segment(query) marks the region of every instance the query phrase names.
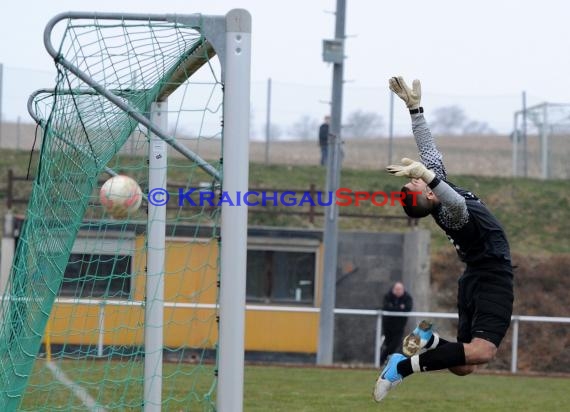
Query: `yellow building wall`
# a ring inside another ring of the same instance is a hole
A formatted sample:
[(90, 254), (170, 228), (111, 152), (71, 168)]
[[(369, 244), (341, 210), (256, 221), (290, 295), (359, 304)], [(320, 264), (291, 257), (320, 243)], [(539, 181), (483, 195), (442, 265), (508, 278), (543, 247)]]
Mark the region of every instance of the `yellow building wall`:
[[(96, 345), (102, 332), (104, 345), (141, 345), (144, 339), (144, 311), (139, 302), (144, 302), (146, 254), (144, 238), (140, 235), (135, 239), (136, 251), (133, 262), (134, 272), (132, 290), (133, 305), (114, 305), (98, 306), (57, 303), (52, 312), (50, 323), (51, 344), (69, 344)], [(217, 242), (213, 240), (174, 239), (168, 238), (165, 256), (165, 302), (211, 304), (216, 303), (218, 253)], [(319, 315), (313, 312), (285, 312), (252, 310), (246, 312), (245, 349), (255, 351), (314, 353), (317, 349)], [(185, 347), (212, 348), (218, 338), (215, 309), (188, 307), (164, 307), (164, 344), (172, 348)], [(104, 329), (99, 331), (99, 320), (104, 314)]]
[(281, 352), (314, 353), (317, 351), (318, 336), (317, 336), (319, 317), (317, 313), (281, 312), (274, 312), (248, 311), (246, 317), (245, 346), (246, 350)]

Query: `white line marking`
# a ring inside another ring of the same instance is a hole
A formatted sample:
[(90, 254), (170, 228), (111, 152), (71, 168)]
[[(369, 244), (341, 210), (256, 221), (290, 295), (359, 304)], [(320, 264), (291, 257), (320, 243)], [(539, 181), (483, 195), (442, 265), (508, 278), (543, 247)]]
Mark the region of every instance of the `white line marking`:
[(96, 401), (88, 394), (86, 390), (68, 378), (67, 375), (52, 362), (50, 361), (46, 361), (46, 364), (56, 379), (72, 391), (77, 398), (87, 407), (89, 411), (94, 412), (106, 412), (105, 409), (98, 405)]

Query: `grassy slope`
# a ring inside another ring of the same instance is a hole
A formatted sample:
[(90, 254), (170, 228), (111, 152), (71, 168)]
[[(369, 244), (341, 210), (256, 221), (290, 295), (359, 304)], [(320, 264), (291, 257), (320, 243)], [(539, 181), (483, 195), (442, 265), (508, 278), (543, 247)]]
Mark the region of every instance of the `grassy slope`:
[[(482, 198), (504, 225), (511, 242), (513, 252), (526, 254), (570, 253), (570, 180), (557, 180), (545, 181), (533, 179), (521, 179), (469, 176), (451, 176), (450, 180), (459, 185), (471, 190)], [(324, 187), (325, 176), (323, 168), (309, 166), (272, 166), (268, 167), (253, 164), (250, 169), (250, 186), (258, 186), (282, 188), (306, 188), (312, 181), (320, 188)], [(341, 186), (350, 188), (354, 190), (383, 191), (399, 190), (405, 179), (395, 178), (381, 171), (361, 170), (344, 170), (341, 177)], [(402, 223), (390, 224), (385, 221), (376, 222), (372, 221), (356, 222), (352, 219), (343, 219), (340, 224), (344, 228), (383, 230), (396, 230), (402, 227)], [(420, 226), (432, 229), (435, 253), (443, 247), (448, 247), (448, 241), (429, 219), (420, 222)], [(368, 205), (357, 209), (351, 208), (352, 212), (364, 211), (390, 215), (403, 215), (399, 207), (383, 207), (379, 210)]]
[[(450, 176), (454, 183), (471, 190), (485, 201), (504, 225), (515, 253), (538, 255), (565, 253), (570, 253), (570, 180), (555, 180), (545, 181), (533, 179), (471, 176)], [(301, 189), (308, 190), (310, 184), (314, 183), (318, 189), (324, 189), (326, 177), (324, 168), (316, 166), (267, 166), (259, 164), (250, 164), (250, 188)], [(354, 190), (379, 191), (398, 191), (405, 179), (395, 178), (380, 170), (363, 170), (347, 169), (342, 171), (341, 186)], [(398, 231), (407, 229), (405, 221), (395, 220), (340, 218), (340, 229), (384, 231)], [(3, 191), (8, 168), (13, 168), (17, 175), (25, 176), (30, 153), (7, 150), (0, 150), (0, 195)], [(323, 227), (320, 218), (312, 226), (306, 217), (265, 215), (252, 213), (249, 220), (252, 225), (260, 224), (274, 226)], [(404, 216), (401, 207), (376, 207), (367, 203), (358, 207), (341, 208), (340, 213), (370, 213), (377, 215)], [(432, 229), (434, 254), (449, 247), (447, 240), (429, 219), (420, 221), (420, 227)], [(174, 166), (169, 176), (172, 181), (185, 182), (187, 177)], [(21, 196), (28, 195), (30, 184), (19, 181), (14, 190)], [(34, 153), (31, 174), (35, 173), (38, 153)], [(195, 181), (207, 180), (199, 170), (195, 175)], [(172, 159), (171, 165), (182, 164), (181, 159)], [(134, 159), (130, 164), (141, 164), (140, 159)], [(4, 211), (4, 200), (0, 204), (0, 213)], [(297, 207), (286, 210), (308, 210)], [(22, 205), (18, 210), (24, 210)]]

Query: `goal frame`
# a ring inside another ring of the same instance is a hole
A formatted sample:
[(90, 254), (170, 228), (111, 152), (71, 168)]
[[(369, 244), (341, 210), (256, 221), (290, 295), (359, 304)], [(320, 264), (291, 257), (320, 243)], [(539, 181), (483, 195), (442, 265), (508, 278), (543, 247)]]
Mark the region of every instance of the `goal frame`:
[[(570, 117), (565, 113), (570, 113), (570, 103), (560, 103), (544, 102), (521, 110), (515, 111), (513, 118), (513, 131), (511, 135), (512, 141), (512, 173), (513, 177), (521, 176), (528, 177), (528, 153), (527, 145), (529, 136), (528, 135), (527, 126), (529, 122), (535, 127), (538, 133), (540, 148), (540, 157), (539, 161), (540, 169), (540, 178), (544, 180), (551, 178), (552, 174), (551, 166), (552, 162), (551, 145), (550, 139), (556, 126), (565, 126), (567, 131), (570, 123)], [(563, 111), (565, 114), (562, 118), (553, 116), (551, 112), (556, 110)]]
[[(233, 9), (224, 16), (161, 14), (69, 12), (58, 14), (49, 21), (44, 31), (44, 46), (53, 59), (83, 81), (88, 87), (86, 92), (99, 94), (125, 112), (135, 121), (148, 129), (151, 134), (151, 145), (160, 146), (164, 153), (166, 143), (210, 174), (229, 193), (240, 193), (248, 191), (249, 155), (249, 124), (251, 53), (251, 15), (244, 9)], [(150, 116), (146, 117), (119, 97), (120, 91), (106, 89), (60, 54), (50, 40), (56, 24), (69, 19), (114, 20), (124, 20), (180, 23), (192, 27), (202, 34), (206, 41), (188, 52), (187, 57), (181, 64), (168, 74), (168, 80), (160, 90), (156, 101), (152, 103)], [(244, 346), (247, 239), (247, 205), (233, 206), (223, 202), (221, 218), (219, 314), (218, 377), (216, 403), (218, 411), (243, 411)], [(167, 125), (160, 113), (166, 109), (168, 96), (194, 72), (201, 68), (192, 55), (213, 57), (217, 55), (221, 68), (221, 78), (224, 90), (222, 146), (223, 167), (221, 173), (199, 156), (178, 142), (166, 132)], [(164, 239), (166, 218), (164, 208), (149, 206), (149, 233), (154, 245), (149, 244), (148, 273), (164, 271)], [(158, 276), (147, 288), (153, 288), (153, 294), (147, 293), (145, 321), (162, 322), (164, 276)], [(156, 368), (152, 386), (147, 380), (147, 365), (145, 361), (144, 411), (160, 410), (161, 400), (161, 385), (156, 383)], [(149, 159), (149, 184), (166, 185), (166, 155), (161, 162), (156, 164)], [(154, 351), (149, 360), (155, 366), (162, 363), (162, 339), (153, 339), (145, 330), (145, 353), (150, 346)], [(152, 152), (153, 148), (149, 146), (149, 158)]]

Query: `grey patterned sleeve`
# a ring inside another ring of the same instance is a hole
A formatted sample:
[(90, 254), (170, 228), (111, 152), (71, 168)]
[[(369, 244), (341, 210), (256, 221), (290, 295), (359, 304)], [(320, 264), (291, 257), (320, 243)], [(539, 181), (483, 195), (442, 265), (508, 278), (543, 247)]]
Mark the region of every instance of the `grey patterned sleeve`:
[(441, 208), (439, 212), (439, 219), (448, 229), (458, 230), (469, 221), (469, 214), (465, 198), (457, 192), (444, 181), (440, 181), (432, 190), (437, 197), (441, 204)]
[(446, 179), (447, 174), (442, 159), (442, 154), (437, 148), (426, 121), (424, 115), (420, 113), (412, 115), (412, 128), (418, 149), (421, 161), (427, 168), (431, 170), (441, 179)]

